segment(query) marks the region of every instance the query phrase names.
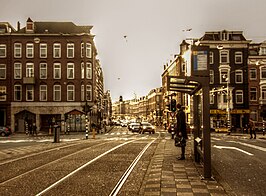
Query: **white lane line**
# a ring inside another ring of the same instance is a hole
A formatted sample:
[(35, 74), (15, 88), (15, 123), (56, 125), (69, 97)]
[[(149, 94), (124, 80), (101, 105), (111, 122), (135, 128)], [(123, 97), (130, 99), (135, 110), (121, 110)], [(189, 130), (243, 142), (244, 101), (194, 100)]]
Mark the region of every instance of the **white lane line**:
[(243, 150), (236, 147), (224, 146), (220, 146), (214, 145), (213, 147), (220, 149), (231, 149), (239, 151), (248, 155), (253, 156), (254, 154), (248, 152)]
[(266, 148), (254, 145), (246, 143), (239, 142), (235, 141), (230, 141), (228, 142), (240, 144), (246, 146), (259, 150), (266, 152)]

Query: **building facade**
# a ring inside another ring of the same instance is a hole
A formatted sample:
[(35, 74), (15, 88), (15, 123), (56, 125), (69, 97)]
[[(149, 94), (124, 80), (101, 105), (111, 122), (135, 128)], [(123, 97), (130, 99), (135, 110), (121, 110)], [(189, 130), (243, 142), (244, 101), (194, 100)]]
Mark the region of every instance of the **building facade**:
[[(26, 27), (20, 28), (19, 22), (17, 31), (12, 30), (0, 31), (0, 53), (5, 51), (6, 55), (0, 58), (2, 69), (5, 69), (6, 75), (5, 79), (0, 80), (1, 89), (6, 89), (6, 101), (1, 101), (1, 111), (5, 110), (6, 121), (3, 124), (10, 125), (12, 129), (18, 132), (24, 132), (26, 128), (32, 124), (36, 124), (38, 130), (47, 131), (54, 122), (62, 122), (62, 130), (70, 126), (76, 130), (82, 130), (85, 119), (82, 109), (87, 101), (89, 106), (97, 105), (103, 94), (103, 77), (99, 62), (97, 58), (97, 51), (94, 42), (94, 37), (91, 33), (92, 26), (78, 26), (71, 22), (34, 22), (29, 17), (26, 23)], [(2, 108), (2, 103), (6, 104), (7, 108)]]

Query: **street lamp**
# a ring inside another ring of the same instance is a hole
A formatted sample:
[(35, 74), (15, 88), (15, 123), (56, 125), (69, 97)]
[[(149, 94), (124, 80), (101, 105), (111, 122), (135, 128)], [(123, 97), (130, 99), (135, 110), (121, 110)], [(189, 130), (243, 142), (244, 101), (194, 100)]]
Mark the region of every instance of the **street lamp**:
[(231, 131), (231, 127), (230, 112), (230, 102), (231, 96), (230, 98), (229, 83), (229, 76), (226, 77), (224, 74), (223, 78), (224, 76), (227, 86), (226, 90), (227, 88), (227, 123), (228, 133), (229, 135)]

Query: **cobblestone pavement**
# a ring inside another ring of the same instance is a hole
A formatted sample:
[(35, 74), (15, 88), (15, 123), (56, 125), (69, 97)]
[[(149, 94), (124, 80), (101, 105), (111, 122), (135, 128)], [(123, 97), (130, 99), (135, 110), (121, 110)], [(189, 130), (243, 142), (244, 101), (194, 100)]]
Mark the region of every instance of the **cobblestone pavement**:
[(186, 160), (177, 160), (177, 156), (180, 155), (180, 148), (176, 148), (174, 145), (174, 141), (170, 139), (164, 139), (158, 146), (152, 159), (143, 183), (140, 193), (140, 195), (154, 196), (159, 195), (163, 196), (188, 195), (228, 195), (224, 189), (223, 186), (213, 179), (207, 180), (202, 180), (201, 175), (195, 164), (192, 159), (191, 154), (191, 148), (190, 141), (187, 142), (186, 153)]

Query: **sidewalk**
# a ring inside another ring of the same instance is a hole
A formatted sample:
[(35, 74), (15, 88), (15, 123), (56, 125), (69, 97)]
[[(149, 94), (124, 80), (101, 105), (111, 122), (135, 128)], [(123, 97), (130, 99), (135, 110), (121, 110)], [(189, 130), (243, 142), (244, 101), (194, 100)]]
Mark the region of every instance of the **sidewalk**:
[(175, 148), (173, 139), (163, 139), (159, 144), (152, 159), (145, 177), (143, 185), (140, 192), (140, 195), (155, 196), (159, 196), (194, 195), (228, 195), (223, 188), (218, 182), (213, 179), (207, 180), (202, 180), (201, 175), (195, 164), (192, 159), (191, 154), (191, 140), (188, 140), (186, 150), (186, 160), (177, 160), (176, 157), (180, 155), (180, 148)]

